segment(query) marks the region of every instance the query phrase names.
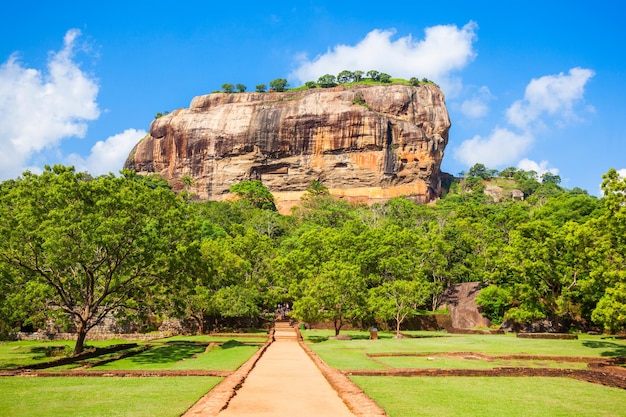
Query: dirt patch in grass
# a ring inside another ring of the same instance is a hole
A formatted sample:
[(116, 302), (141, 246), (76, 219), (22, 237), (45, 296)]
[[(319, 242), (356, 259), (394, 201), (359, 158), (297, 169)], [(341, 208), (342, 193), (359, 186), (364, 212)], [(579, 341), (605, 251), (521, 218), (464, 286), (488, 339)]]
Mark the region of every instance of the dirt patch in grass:
[[(625, 358), (599, 359), (580, 357), (524, 355), (520, 354), (497, 356), (473, 352), (452, 352), (437, 354), (393, 353), (378, 353), (366, 354), (371, 357), (416, 356), (428, 356), (472, 358), (486, 360), (500, 359), (505, 360), (526, 360), (535, 362), (535, 367), (504, 367), (489, 369), (418, 369), (414, 368), (406, 369), (362, 370), (342, 370), (343, 375), (354, 376), (427, 376), (437, 377), (452, 376), (481, 377), (509, 377), (513, 376), (526, 377), (566, 377), (604, 385), (626, 389), (626, 369), (619, 366)], [(587, 363), (589, 369), (543, 368), (541, 361), (559, 361), (566, 362)]]

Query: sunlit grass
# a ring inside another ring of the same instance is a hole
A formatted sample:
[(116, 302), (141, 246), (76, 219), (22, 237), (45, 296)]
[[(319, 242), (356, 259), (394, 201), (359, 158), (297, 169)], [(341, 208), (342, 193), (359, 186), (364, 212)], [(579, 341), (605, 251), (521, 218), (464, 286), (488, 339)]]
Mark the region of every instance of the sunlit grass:
[(517, 338), (514, 334), (498, 335), (445, 335), (438, 331), (431, 334), (438, 337), (427, 337), (396, 339), (379, 332), (379, 340), (369, 340), (369, 332), (348, 331), (344, 333), (354, 338), (351, 340), (328, 340), (328, 330), (306, 330), (302, 333), (311, 348), (329, 365), (338, 369), (379, 369), (385, 367), (368, 357), (366, 353), (409, 353), (432, 354), (451, 352), (476, 352), (491, 355), (504, 355), (521, 354), (541, 356), (607, 358), (626, 355), (626, 341), (622, 340), (603, 339), (598, 336), (583, 336), (578, 340), (533, 339)]
[(588, 383), (566, 378), (482, 377), (369, 377), (355, 376), (350, 378), (358, 385), (392, 417), (421, 416), (457, 416), (558, 417), (582, 416), (589, 417), (623, 417), (626, 413), (626, 390)]
[(0, 415), (7, 416), (34, 417), (71, 417), (75, 416), (86, 417), (173, 417), (180, 416), (203, 395), (214, 387), (223, 378), (211, 377), (181, 377), (147, 378), (88, 377), (76, 378), (68, 377), (46, 378), (0, 377)]
[(261, 344), (251, 345), (232, 340), (219, 345), (209, 346), (197, 343), (187, 343), (183, 341), (165, 343), (139, 354), (91, 368), (95, 370), (164, 370), (171, 369), (188, 370), (192, 369), (205, 370), (235, 370), (246, 361), (257, 351)]
[[(7, 369), (50, 361), (58, 358), (62, 356), (48, 356), (47, 353), (61, 348), (65, 348), (65, 354), (71, 354), (75, 345), (75, 341), (65, 340), (59, 341), (22, 341), (0, 342), (0, 369)], [(121, 344), (134, 343), (124, 340), (108, 340), (104, 341), (89, 341), (85, 348), (96, 347), (103, 347)]]

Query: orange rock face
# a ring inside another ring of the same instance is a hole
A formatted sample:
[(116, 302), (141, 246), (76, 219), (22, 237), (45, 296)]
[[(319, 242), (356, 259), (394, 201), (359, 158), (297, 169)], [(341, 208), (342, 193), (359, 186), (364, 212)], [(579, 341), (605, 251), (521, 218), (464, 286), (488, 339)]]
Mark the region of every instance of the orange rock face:
[(227, 197), (230, 186), (246, 180), (260, 179), (275, 196), (280, 211), (285, 212), (294, 205), (313, 180), (322, 182), (333, 194), (354, 200), (371, 203), (402, 195), (409, 196), (418, 202), (427, 202), (437, 197), (440, 191), (440, 166), (448, 139), (450, 122), (442, 92), (435, 85), (428, 84), (417, 87), (394, 85), (340, 87), (278, 93), (217, 93), (193, 98), (189, 109), (180, 109), (153, 121), (149, 135), (137, 144), (126, 161), (125, 167), (142, 174), (159, 173), (172, 184), (175, 190), (183, 189), (181, 178), (188, 176), (195, 180), (191, 190), (203, 199), (219, 200)]

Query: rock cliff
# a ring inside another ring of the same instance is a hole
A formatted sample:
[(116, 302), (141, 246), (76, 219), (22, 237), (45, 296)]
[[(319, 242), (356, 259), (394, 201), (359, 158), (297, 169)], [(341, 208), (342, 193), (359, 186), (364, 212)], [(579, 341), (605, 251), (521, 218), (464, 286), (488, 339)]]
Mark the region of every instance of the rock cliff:
[(273, 194), (281, 212), (288, 212), (290, 207), (297, 204), (312, 180), (319, 180), (336, 196), (371, 203), (402, 195), (410, 196), (418, 202), (427, 202), (437, 197), (440, 191), (440, 165), (448, 139), (450, 123), (442, 92), (435, 85), (427, 84), (414, 87), (399, 85), (358, 86), (283, 92), (223, 94), (219, 93), (195, 97), (188, 109), (180, 109), (153, 121), (148, 135), (137, 144), (128, 157), (125, 166), (142, 174), (159, 173), (178, 190), (184, 188), (180, 178), (187, 176), (195, 179), (191, 189), (199, 198), (220, 200), (227, 197), (230, 186), (245, 180), (260, 179)]

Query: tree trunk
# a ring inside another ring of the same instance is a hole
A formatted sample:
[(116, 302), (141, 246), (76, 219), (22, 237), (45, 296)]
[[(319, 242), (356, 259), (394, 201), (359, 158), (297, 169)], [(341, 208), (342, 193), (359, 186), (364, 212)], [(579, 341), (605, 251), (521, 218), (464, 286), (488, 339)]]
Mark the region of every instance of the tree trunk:
[(76, 343), (75, 346), (73, 353), (75, 355), (82, 353), (84, 349), (84, 344), (86, 337), (87, 331), (88, 331), (86, 323), (81, 321), (78, 326), (77, 337)]
[(201, 315), (192, 314), (191, 316), (194, 320), (196, 323), (198, 327), (198, 334), (202, 335), (204, 332), (205, 327), (204, 326), (204, 317), (205, 316)]
[(204, 317), (200, 320), (198, 320), (199, 334), (201, 335), (205, 333)]
[(335, 320), (334, 323), (335, 336), (338, 336), (340, 332), (341, 326), (342, 328), (342, 324), (341, 320)]

